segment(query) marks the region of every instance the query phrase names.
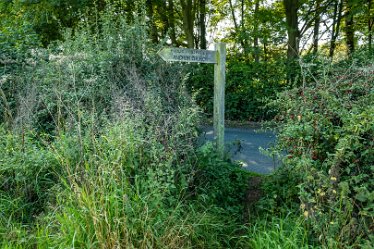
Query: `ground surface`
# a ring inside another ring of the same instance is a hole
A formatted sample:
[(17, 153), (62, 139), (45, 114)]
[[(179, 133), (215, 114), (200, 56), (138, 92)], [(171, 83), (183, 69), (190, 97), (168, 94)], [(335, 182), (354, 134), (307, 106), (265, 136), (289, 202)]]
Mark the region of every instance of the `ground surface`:
[[(271, 173), (276, 167), (280, 165), (279, 159), (264, 155), (260, 150), (260, 148), (267, 149), (275, 142), (276, 136), (272, 131), (264, 131), (258, 128), (241, 128), (225, 128), (225, 144), (233, 161), (240, 161), (244, 168), (251, 171), (263, 174)], [(206, 127), (204, 130), (203, 137), (205, 141), (209, 141), (213, 140), (213, 127)]]

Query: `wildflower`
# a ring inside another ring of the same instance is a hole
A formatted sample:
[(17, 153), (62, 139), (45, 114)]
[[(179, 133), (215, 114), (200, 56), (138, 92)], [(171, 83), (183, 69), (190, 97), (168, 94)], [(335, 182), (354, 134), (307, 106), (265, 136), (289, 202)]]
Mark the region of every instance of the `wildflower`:
[(304, 211), (303, 215), (304, 215), (305, 218), (308, 218), (309, 214), (309, 212), (308, 211)]

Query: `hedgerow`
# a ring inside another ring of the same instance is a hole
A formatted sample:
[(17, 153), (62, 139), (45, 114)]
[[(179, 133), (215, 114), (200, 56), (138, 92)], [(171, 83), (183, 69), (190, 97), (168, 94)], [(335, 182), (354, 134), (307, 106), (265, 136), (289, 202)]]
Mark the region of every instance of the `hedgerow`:
[(286, 191), (272, 190), (280, 195), (274, 200), (287, 200), (300, 205), (300, 211), (309, 227), (310, 234), (314, 240), (327, 248), (352, 246), (359, 247), (369, 246), (373, 242), (374, 196), (374, 166), (374, 65), (370, 61), (361, 59), (358, 63), (349, 64), (344, 62), (337, 64), (326, 63), (317, 70), (308, 70), (303, 73), (307, 76), (303, 86), (281, 93), (273, 104), (279, 111), (277, 119), (280, 124), (280, 130), (278, 138), (278, 149), (287, 153), (283, 168), (277, 174), (286, 178), (283, 181), (284, 185), (278, 187)]

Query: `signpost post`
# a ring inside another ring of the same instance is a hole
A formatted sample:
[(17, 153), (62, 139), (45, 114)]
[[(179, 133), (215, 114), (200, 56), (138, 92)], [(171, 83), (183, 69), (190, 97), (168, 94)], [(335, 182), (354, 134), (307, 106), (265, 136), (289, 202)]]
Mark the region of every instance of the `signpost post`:
[(216, 59), (217, 57), (217, 62), (214, 66), (214, 108), (213, 106), (214, 112), (213, 118), (214, 126), (214, 138), (216, 142), (217, 151), (222, 159), (224, 155), (224, 123), (225, 101), (225, 72), (226, 52), (226, 48), (224, 43), (215, 43), (215, 49), (217, 52)]
[(225, 92), (225, 72), (226, 52), (226, 48), (224, 43), (215, 43), (215, 51), (198, 49), (176, 48), (165, 48), (161, 49), (158, 53), (163, 60), (172, 62), (173, 61), (183, 62), (200, 63), (207, 63), (214, 64), (214, 111), (213, 116), (214, 124), (214, 137), (216, 144), (217, 151), (222, 159), (224, 155), (224, 114)]

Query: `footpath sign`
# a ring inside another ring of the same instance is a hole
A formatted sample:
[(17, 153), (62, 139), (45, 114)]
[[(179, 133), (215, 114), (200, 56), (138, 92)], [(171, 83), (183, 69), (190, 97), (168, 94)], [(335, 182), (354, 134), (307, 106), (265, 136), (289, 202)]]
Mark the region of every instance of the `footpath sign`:
[(226, 47), (224, 43), (215, 43), (215, 50), (190, 49), (184, 48), (165, 48), (161, 49), (158, 53), (161, 58), (166, 61), (173, 62), (207, 63), (214, 64), (214, 111), (213, 115), (214, 123), (214, 138), (216, 143), (216, 147), (219, 154), (222, 159), (224, 155), (224, 114), (225, 92), (225, 73), (226, 51)]
[(162, 48), (158, 53), (161, 58), (166, 61), (188, 62), (203, 63), (211, 63), (215, 64), (217, 60), (216, 55), (216, 51), (198, 49), (176, 48)]

